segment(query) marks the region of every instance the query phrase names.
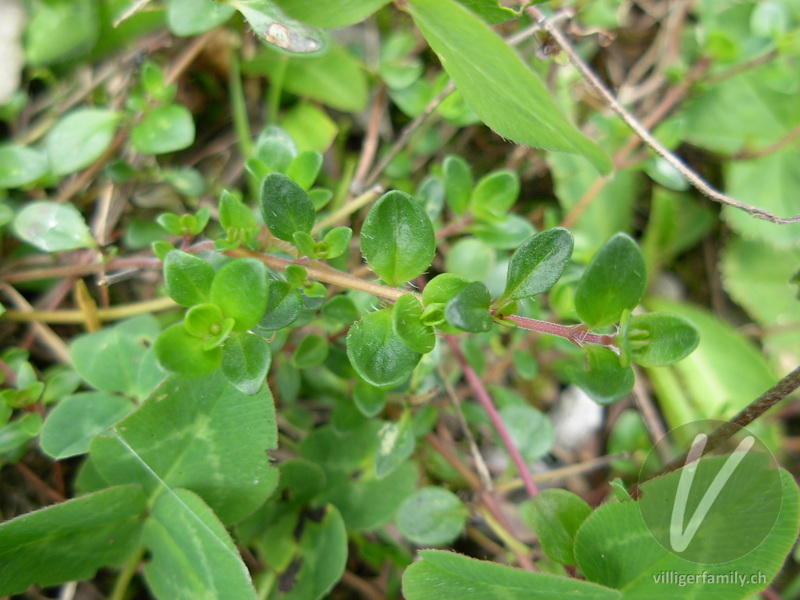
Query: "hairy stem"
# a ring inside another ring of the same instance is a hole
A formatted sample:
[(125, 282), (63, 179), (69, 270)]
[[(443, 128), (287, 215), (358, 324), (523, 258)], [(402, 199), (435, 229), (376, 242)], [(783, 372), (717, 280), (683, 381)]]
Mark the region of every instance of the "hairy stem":
[(504, 316), (504, 320), (514, 323), (521, 328), (529, 330), (558, 336), (566, 339), (580, 347), (585, 343), (589, 343), (609, 347), (615, 347), (614, 336), (606, 334), (595, 334), (587, 332), (581, 325), (573, 326), (568, 326), (516, 315)]

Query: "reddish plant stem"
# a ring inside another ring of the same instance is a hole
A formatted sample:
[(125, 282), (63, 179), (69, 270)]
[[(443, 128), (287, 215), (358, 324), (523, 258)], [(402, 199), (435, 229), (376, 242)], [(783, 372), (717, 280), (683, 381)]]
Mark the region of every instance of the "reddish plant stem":
[(608, 347), (615, 346), (614, 335), (590, 333), (580, 326), (567, 326), (516, 315), (504, 316), (504, 320), (515, 323), (518, 327), (529, 330), (559, 336), (567, 339), (579, 347), (586, 343), (595, 344)]
[(538, 490), (528, 470), (524, 460), (516, 446), (484, 386), (482, 382), (465, 358), (459, 347), (455, 337), (449, 334), (444, 336), (462, 370), (465, 378), (477, 400), (482, 406), (499, 436), (503, 445), (509, 453), (514, 464), (522, 480), (528, 494), (532, 499), (537, 494)]

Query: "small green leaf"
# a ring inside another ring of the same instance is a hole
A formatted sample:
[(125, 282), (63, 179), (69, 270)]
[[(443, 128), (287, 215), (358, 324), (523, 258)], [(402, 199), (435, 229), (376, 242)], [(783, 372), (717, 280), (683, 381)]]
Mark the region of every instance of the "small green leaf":
[(564, 117), (542, 81), (500, 37), (475, 15), (454, 0), (408, 0), (408, 8), (416, 24), (431, 47), (439, 56), (447, 72), (468, 104), (490, 128), (502, 136), (518, 143), (551, 150), (575, 153), (587, 157), (602, 175), (612, 171), (611, 161), (599, 147), (580, 134)]
[(445, 195), (447, 203), (450, 208), (455, 214), (460, 215), (464, 213), (469, 206), (473, 183), (472, 173), (469, 165), (463, 158), (453, 155), (448, 155), (443, 162)]
[(256, 326), (264, 314), (267, 302), (267, 277), (266, 268), (263, 263), (256, 259), (248, 258), (240, 258), (232, 261), (223, 266), (216, 274), (212, 283), (209, 297), (210, 301), (220, 306), (225, 316), (235, 320), (234, 331), (246, 331)]
[(232, 195), (225, 189), (220, 196), (219, 213), (219, 221), (222, 228), (228, 232), (233, 229), (244, 232), (248, 232), (257, 230), (257, 225), (254, 215), (244, 203)]
[(60, 401), (52, 411), (48, 414), (41, 432), (40, 442), (43, 451), (54, 459), (59, 460), (88, 452), (90, 442), (94, 436), (106, 432), (109, 427), (124, 417), (136, 406), (126, 397), (99, 392), (86, 392), (70, 396)]
[(230, 383), (243, 393), (250, 395), (257, 393), (264, 382), (271, 363), (271, 352), (269, 344), (260, 336), (249, 333), (235, 333), (229, 337), (222, 348), (222, 373)]
[(186, 107), (177, 104), (155, 107), (146, 114), (139, 123), (134, 126), (131, 132), (131, 143), (136, 150), (142, 154), (155, 155), (173, 152), (184, 149), (192, 145), (195, 138), (195, 126), (191, 112)]
[(470, 283), (469, 280), (461, 276), (449, 273), (445, 273), (437, 276), (428, 282), (423, 290), (422, 299), (424, 305), (439, 303), (445, 304)]
[(142, 541), (152, 555), (144, 566), (144, 577), (153, 594), (159, 598), (219, 598), (226, 597), (244, 600), (256, 600), (256, 594), (247, 569), (228, 532), (209, 506), (197, 495), (189, 490), (180, 489), (160, 495), (153, 505), (142, 536)]
[(345, 295), (339, 294), (334, 296), (324, 304), (321, 310), (324, 317), (336, 323), (343, 324), (349, 324), (358, 319), (360, 315), (359, 311), (352, 299)]
[(311, 258), (317, 258), (316, 245), (317, 245), (314, 239), (310, 234), (303, 231), (296, 231), (293, 235), (293, 243), (300, 253), (301, 256), (305, 256)]
[(317, 0), (276, 0), (276, 4), (280, 7), (290, 16), (308, 24), (326, 28), (341, 28), (359, 23), (388, 3), (391, 0), (335, 0), (321, 3)]
[(152, 346), (160, 331), (160, 325), (153, 315), (146, 314), (131, 318), (89, 334), (85, 334), (74, 338), (70, 346), (70, 357), (74, 368), (89, 385), (99, 390), (110, 393), (119, 393), (139, 399), (146, 397), (164, 379), (164, 373), (157, 365)]
[(46, 157), (34, 149), (13, 144), (4, 144), (0, 149), (0, 189), (16, 188), (24, 186), (35, 181), (47, 173), (50, 168)]
[(635, 241), (628, 234), (618, 233), (611, 237), (597, 252), (581, 277), (575, 295), (575, 307), (580, 318), (591, 328), (601, 327), (617, 322), (623, 310), (632, 309), (638, 304), (644, 293), (647, 281), (646, 267), (643, 255)]
[(384, 424), (378, 433), (378, 447), (374, 459), (375, 478), (381, 479), (391, 474), (405, 462), (413, 453), (416, 443), (409, 411), (406, 409), (398, 421)]
[(320, 53), (326, 50), (329, 38), (324, 31), (307, 26), (289, 17), (271, 0), (228, 0), (228, 4), (241, 12), (255, 33), (259, 38), (273, 47), (286, 53), (307, 55)]
[(485, 285), (480, 282), (471, 282), (451, 298), (445, 305), (445, 318), (448, 324), (461, 330), (476, 333), (490, 331), (492, 326), (492, 317), (488, 310), (491, 302), (491, 296)]
[(371, 418), (379, 414), (383, 410), (386, 403), (386, 391), (359, 379), (356, 383), (353, 390), (353, 400), (358, 410), (366, 417)]
[(388, 387), (397, 385), (409, 377), (419, 361), (422, 355), (405, 345), (393, 331), (391, 309), (382, 309), (368, 314), (363, 317), (350, 328), (346, 340), (348, 358), (359, 376), (368, 383), (377, 387)]
[(279, 281), (270, 281), (268, 287), (268, 296), (266, 308), (259, 324), (259, 328), (270, 331), (276, 331), (290, 325), (296, 320), (302, 310), (302, 299), (299, 292), (289, 282)]
[(450, 273), (444, 273), (433, 278), (423, 289), (422, 300), (425, 307), (422, 317), (422, 323), (427, 325), (434, 326), (449, 334), (461, 333), (462, 330), (447, 323), (444, 312), (446, 304), (470, 283), (469, 279)]
[(494, 220), (501, 219), (516, 202), (520, 189), (519, 177), (515, 172), (508, 170), (501, 170), (489, 174), (481, 178), (471, 193), (470, 206), (472, 212), (479, 220)]
[(285, 174), (299, 185), (303, 190), (309, 190), (318, 176), (323, 160), (322, 154), (316, 151), (311, 151), (307, 150), (299, 153), (292, 161), (287, 168)]
[(582, 524), (593, 511), (585, 501), (575, 494), (566, 490), (553, 488), (542, 490), (531, 500), (526, 500), (520, 507), (520, 516), (525, 524), (537, 535), (543, 551), (550, 558), (560, 563), (572, 565), (576, 564), (574, 552), (575, 535)]
[(425, 354), (432, 351), (436, 343), (436, 337), (433, 328), (421, 323), (422, 311), (422, 305), (416, 297), (407, 293), (396, 300), (393, 311), (393, 329), (395, 333), (407, 346), (416, 351)]
[(170, 31), (176, 35), (185, 37), (197, 35), (213, 29), (226, 21), (236, 12), (229, 6), (209, 0), (168, 0), (167, 7), (167, 23)]
[[(59, 2), (47, 2), (37, 7), (35, 11), (30, 11), (30, 19), (25, 30), (24, 41), (25, 61), (27, 66), (36, 67), (61, 63), (75, 58), (91, 49), (98, 37), (98, 6), (90, 0), (71, 0)], [(9, 37), (17, 43), (15, 37)]]
[(398, 191), (392, 191), (383, 195), (371, 208), (366, 218), (361, 231), (361, 250), (371, 269), (389, 285), (394, 287), (410, 280), (424, 272), (430, 265), (436, 249), (433, 227), (422, 206), (406, 193)]
[(402, 535), (417, 545), (426, 546), (446, 545), (454, 541), (463, 531), (469, 512), (466, 507), (455, 494), (445, 488), (429, 486), (421, 488), (403, 501), (394, 520), (398, 529)]
[(509, 263), (506, 286), (502, 299), (507, 300), (517, 300), (531, 297), (549, 291), (561, 276), (572, 255), (573, 245), (572, 235), (565, 229), (558, 227), (535, 234), (519, 247), (513, 254)]
[(307, 278), (307, 271), (303, 266), (295, 264), (289, 264), (284, 271), (284, 274), (291, 285), (296, 288), (300, 288), (305, 285)]
[(526, 404), (507, 404), (500, 409), (499, 413), (508, 430), (509, 434), (525, 460), (530, 462), (540, 459), (552, 450), (555, 442), (555, 432), (549, 418), (539, 410)]
[(678, 315), (660, 312), (632, 316), (628, 330), (627, 340), (631, 350), (631, 360), (646, 367), (656, 367), (665, 366), (681, 360), (690, 354), (699, 345), (699, 330), (686, 318)]
[(526, 219), (518, 215), (512, 213), (504, 216), (502, 220), (485, 221), (473, 224), (468, 229), (476, 238), (495, 249), (510, 250), (515, 250), (531, 237), (536, 231), (532, 224)]
[(286, 58), (266, 47), (253, 61), (243, 64), (243, 71), (248, 74), (265, 75), (271, 79), (284, 73), (284, 87), (287, 92), (306, 98), (316, 100), (330, 107), (343, 112), (359, 113), (366, 109), (369, 96), (369, 81), (363, 63), (354, 57), (352, 53), (336, 43), (331, 43), (329, 50), (324, 55), (309, 57), (289, 57), (287, 63)]
[(170, 250), (164, 258), (164, 281), (167, 292), (174, 301), (183, 306), (188, 307), (209, 301), (212, 283), (215, 276), (214, 268), (202, 259), (194, 255), (178, 250)]
[(19, 238), (45, 252), (56, 252), (81, 248), (90, 248), (96, 245), (80, 212), (71, 204), (61, 204), (45, 201), (29, 203), (18, 213), (14, 220), (14, 228)]
[(587, 360), (587, 369), (572, 368), (571, 374), (576, 384), (580, 387), (594, 400), (600, 404), (609, 404), (618, 400), (630, 393), (634, 383), (634, 374), (631, 366), (622, 366), (618, 356), (608, 348), (586, 345), (584, 349)]
[(155, 354), (162, 367), (171, 372), (190, 378), (202, 377), (213, 373), (220, 366), (222, 359), (222, 350), (217, 346), (207, 351), (203, 349), (203, 340), (189, 334), (182, 323), (178, 323), (164, 330), (155, 341), (154, 348)]
[(328, 357), (329, 345), (327, 340), (319, 336), (311, 334), (304, 337), (298, 345), (292, 357), (292, 363), (296, 368), (301, 369), (313, 367), (321, 364)]
[(221, 324), (225, 317), (218, 305), (210, 303), (202, 303), (194, 306), (187, 311), (184, 320), (184, 325), (188, 333), (199, 338), (204, 338), (210, 335), (218, 335)]
[(101, 156), (112, 142), (120, 117), (118, 113), (104, 109), (82, 108), (73, 111), (60, 119), (45, 137), (44, 145), (50, 161), (52, 173), (58, 176), (67, 175), (90, 165)]
[(294, 232), (301, 232), (310, 233), (315, 221), (315, 211), (307, 193), (296, 183), (283, 174), (277, 173), (270, 173), (264, 179), (261, 185), (261, 210), (264, 221), (271, 233), (280, 239), (292, 243)]
[(477, 238), (468, 236), (460, 238), (452, 244), (445, 258), (445, 271), (456, 274), (466, 278), (471, 281), (486, 281), (490, 279), (492, 274), (496, 272), (497, 254), (495, 250)]
[(318, 298), (323, 299), (327, 294), (327, 290), (325, 286), (321, 283), (317, 281), (307, 281), (303, 286), (303, 294), (308, 298)]
[(114, 487), (25, 514), (0, 525), (0, 592), (3, 596), (21, 594), (32, 584), (48, 587), (67, 582), (92, 578), (100, 567), (121, 565), (137, 550), (146, 508), (146, 499), (140, 488), (133, 485)]
[(334, 194), (331, 190), (324, 188), (314, 188), (308, 191), (310, 199), (316, 211), (318, 211), (325, 207), (332, 199)]
[(321, 257), (331, 259), (339, 257), (347, 251), (353, 232), (349, 227), (342, 226), (334, 228), (327, 232), (322, 241), (324, 245), (324, 250), (317, 250)]
[[(42, 426), (42, 418), (39, 413), (31, 412), (26, 412), (21, 416), (14, 419), (0, 428), (0, 455), (6, 456), (11, 453), (18, 453), (20, 457), (24, 451), (28, 441), (38, 436)], [(15, 391), (7, 389), (2, 393)], [(4, 401), (0, 398), (0, 402)], [(0, 567), (0, 574), (2, 570)]]

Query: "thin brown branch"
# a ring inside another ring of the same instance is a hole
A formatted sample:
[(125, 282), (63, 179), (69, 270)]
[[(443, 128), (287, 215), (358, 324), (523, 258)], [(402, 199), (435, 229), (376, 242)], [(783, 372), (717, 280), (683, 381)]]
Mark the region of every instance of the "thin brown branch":
[(704, 179), (658, 141), (642, 123), (619, 102), (605, 85), (582, 59), (563, 32), (548, 20), (544, 14), (535, 6), (530, 6), (526, 10), (558, 43), (587, 82), (611, 109), (615, 113), (631, 128), (644, 143), (681, 173), (698, 191), (713, 201), (739, 209), (757, 218), (778, 224), (800, 222), (800, 214), (784, 218), (737, 200), (713, 188)]
[(378, 146), (380, 131), (381, 119), (384, 113), (387, 94), (386, 85), (380, 85), (373, 99), (365, 136), (358, 162), (351, 184), (351, 189), (358, 190), (363, 189), (362, 180), (366, 177), (369, 170), (374, 161)]
[[(373, 169), (366, 178), (363, 184), (364, 188), (372, 186), (395, 157), (406, 145), (411, 137), (423, 124), (447, 96), (455, 90), (455, 86), (450, 81), (442, 91), (438, 94), (429, 102), (421, 113), (405, 126), (390, 149)], [(356, 189), (355, 192), (358, 193), (362, 191)]]
[[(707, 454), (716, 448), (733, 435), (754, 421), (794, 391), (800, 387), (800, 365), (796, 368), (730, 420), (722, 425), (709, 435), (707, 442), (703, 451), (703, 455)], [(678, 469), (686, 463), (688, 451), (667, 465), (652, 477), (659, 476)]]
[(762, 157), (773, 153), (784, 148), (800, 136), (800, 125), (797, 125), (782, 137), (773, 143), (761, 148), (753, 150), (744, 150), (738, 153), (734, 154), (731, 158), (735, 160), (744, 160)]
[(385, 600), (385, 596), (375, 585), (361, 577), (350, 571), (345, 571), (342, 575), (340, 582), (356, 591), (368, 600)]

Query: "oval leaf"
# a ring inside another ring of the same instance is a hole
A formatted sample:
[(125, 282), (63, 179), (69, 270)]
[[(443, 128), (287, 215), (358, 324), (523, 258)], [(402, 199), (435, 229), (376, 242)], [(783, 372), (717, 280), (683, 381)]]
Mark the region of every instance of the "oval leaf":
[(405, 345), (393, 331), (391, 309), (382, 309), (368, 314), (363, 317), (350, 328), (346, 340), (348, 358), (359, 376), (371, 385), (378, 387), (387, 387), (397, 385), (409, 377), (422, 355)]
[(690, 354), (699, 345), (699, 331), (689, 320), (682, 316), (668, 313), (656, 312), (632, 317), (628, 330), (628, 342), (631, 352), (631, 359), (642, 366), (651, 367), (665, 366), (681, 360)]
[(288, 15), (305, 23), (326, 28), (338, 28), (350, 26), (363, 20), (389, 2), (391, 0), (338, 0), (322, 2), (315, 0), (276, 0), (276, 4)]
[(492, 326), (492, 317), (488, 310), (491, 300), (490, 292), (482, 282), (472, 282), (467, 285), (448, 301), (445, 306), (445, 318), (448, 324), (461, 330), (476, 333), (489, 331)]
[(269, 344), (264, 339), (257, 335), (249, 333), (232, 334), (225, 343), (222, 349), (222, 372), (226, 379), (242, 393), (250, 395), (257, 393), (264, 382), (271, 363), (271, 352)]
[(94, 247), (95, 243), (81, 214), (72, 204), (58, 204), (54, 202), (42, 201), (27, 204), (14, 219), (14, 228), (19, 238), (45, 252), (54, 252), (84, 248)]
[(594, 328), (612, 324), (618, 321), (623, 310), (632, 309), (638, 304), (644, 293), (647, 280), (645, 260), (636, 242), (627, 234), (619, 233), (613, 236), (601, 247), (587, 267), (578, 284), (575, 296), (575, 307), (580, 318), (590, 327)]
[(173, 152), (189, 147), (194, 141), (195, 135), (195, 125), (190, 111), (182, 105), (175, 104), (158, 107), (147, 113), (137, 125), (133, 127), (131, 134), (131, 142), (135, 149), (142, 154), (155, 155)]
[(215, 274), (214, 268), (204, 260), (194, 255), (178, 250), (172, 250), (167, 253), (164, 259), (164, 281), (168, 295), (179, 304), (186, 307), (190, 307), (208, 301)]
[(416, 24), (431, 47), (439, 56), (443, 65), (467, 103), (489, 127), (503, 137), (518, 143), (551, 150), (580, 154), (589, 159), (598, 171), (604, 175), (612, 171), (611, 161), (599, 147), (580, 134), (563, 116), (541, 80), (499, 36), (476, 16), (454, 0), (408, 0), (408, 8)]
[(270, 281), (268, 287), (268, 295), (266, 308), (263, 316), (259, 324), (259, 328), (270, 331), (276, 331), (289, 325), (296, 320), (303, 308), (302, 299), (299, 291), (286, 281)]
[(404, 500), (397, 512), (395, 522), (401, 534), (415, 544), (424, 546), (449, 544), (459, 536), (464, 528), (469, 511), (457, 496), (452, 492), (444, 488), (431, 486), (421, 488)]
[(580, 387), (596, 402), (600, 404), (609, 404), (621, 399), (629, 393), (633, 387), (634, 381), (634, 373), (630, 366), (622, 366), (618, 356), (608, 348), (587, 345), (584, 349), (587, 357), (587, 367), (584, 371), (575, 367), (571, 372), (573, 380)]
[(382, 411), (386, 403), (386, 391), (380, 388), (373, 386), (362, 380), (358, 380), (353, 389), (353, 397), (354, 403), (358, 410), (365, 416), (369, 418), (374, 417)]
[(469, 206), (473, 183), (471, 169), (468, 163), (461, 156), (451, 155), (445, 158), (443, 162), (445, 195), (447, 203), (452, 211), (459, 215), (463, 214)]
[(398, 422), (384, 424), (378, 433), (378, 447), (374, 459), (375, 478), (381, 479), (391, 474), (403, 464), (413, 453), (416, 443), (410, 413), (406, 409)]
[(500, 219), (504, 216), (517, 200), (520, 189), (519, 178), (515, 171), (501, 170), (488, 174), (480, 179), (471, 194), (470, 205), (472, 211), (479, 220), (495, 220)]
[(189, 334), (182, 323), (178, 323), (164, 330), (155, 341), (154, 350), (157, 358), (162, 367), (171, 372), (190, 378), (203, 377), (212, 373), (220, 366), (222, 359), (222, 351), (218, 346), (208, 350), (203, 349), (203, 340)]
[(109, 427), (124, 417), (135, 408), (133, 402), (122, 396), (100, 392), (87, 392), (73, 395), (64, 399), (48, 414), (41, 432), (40, 442), (43, 451), (58, 460), (87, 452), (92, 438), (96, 435), (106, 432)]
[(520, 508), (520, 515), (523, 521), (537, 536), (545, 554), (555, 561), (565, 564), (576, 564), (574, 553), (575, 536), (582, 523), (591, 515), (592, 509), (584, 500), (575, 494), (566, 490), (553, 488), (542, 490), (531, 500), (525, 501)]
[(393, 329), (395, 333), (407, 346), (420, 353), (425, 354), (432, 351), (436, 343), (436, 337), (433, 328), (422, 324), (420, 320), (422, 313), (422, 306), (419, 300), (411, 294), (400, 296), (395, 303), (393, 311)]
[(549, 291), (561, 276), (572, 254), (573, 248), (573, 238), (569, 231), (560, 227), (543, 231), (532, 236), (515, 251), (510, 260), (503, 299), (514, 300), (528, 298)]
[(435, 241), (433, 227), (422, 206), (406, 193), (398, 191), (392, 191), (383, 195), (371, 208), (361, 230), (361, 250), (371, 269), (388, 285), (395, 286), (406, 282), (423, 273), (430, 265), (435, 253)]
[(250, 258), (240, 258), (232, 261), (223, 266), (216, 274), (211, 286), (210, 297), (211, 302), (218, 304), (226, 316), (235, 319), (234, 331), (245, 331), (256, 326), (264, 314), (267, 302), (267, 281), (266, 267), (259, 260)]
[(46, 157), (34, 149), (11, 144), (0, 147), (0, 188), (13, 188), (20, 187), (35, 181), (47, 173), (49, 167)]
[(303, 369), (313, 367), (322, 363), (328, 357), (329, 348), (327, 339), (312, 334), (304, 337), (297, 346), (292, 357), (292, 365), (299, 369)]
[(264, 179), (261, 185), (261, 208), (263, 219), (271, 233), (276, 237), (282, 240), (293, 243), (294, 232), (310, 233), (315, 221), (315, 210), (306, 192), (295, 182), (281, 173), (270, 173)]
[(44, 145), (49, 158), (53, 174), (61, 176), (75, 172), (89, 165), (101, 156), (111, 143), (121, 115), (109, 110), (86, 108), (73, 111), (58, 121), (45, 138)]
[(228, 4), (240, 11), (258, 37), (275, 48), (287, 53), (306, 55), (320, 53), (327, 49), (329, 37), (324, 31), (307, 26), (289, 17), (270, 0), (229, 0)]

